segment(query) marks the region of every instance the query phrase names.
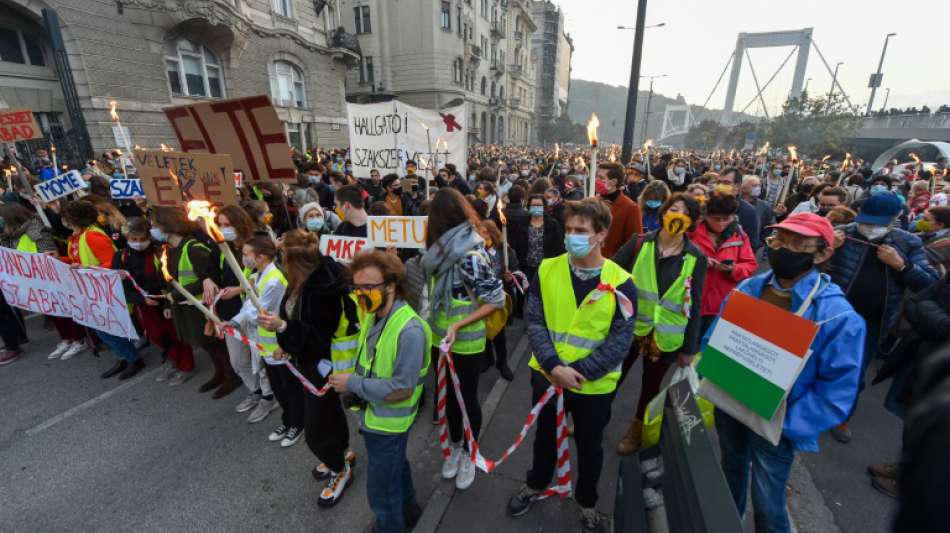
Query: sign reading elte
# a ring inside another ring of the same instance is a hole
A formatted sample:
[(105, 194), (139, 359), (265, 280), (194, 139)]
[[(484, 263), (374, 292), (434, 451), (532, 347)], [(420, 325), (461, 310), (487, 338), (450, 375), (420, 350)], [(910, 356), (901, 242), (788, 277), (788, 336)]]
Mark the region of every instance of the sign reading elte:
[(5, 109), (0, 111), (0, 141), (9, 143), (27, 140), (43, 138), (44, 135), (31, 110), (27, 109)]
[(34, 186), (36, 193), (43, 202), (49, 202), (88, 187), (88, 185), (77, 170), (70, 170), (69, 172), (55, 176)]
[(347, 264), (351, 263), (355, 255), (359, 253), (363, 248), (367, 247), (367, 239), (358, 237), (337, 236), (325, 234), (321, 236), (320, 245), (320, 250), (323, 255), (330, 257), (341, 263)]
[(141, 186), (150, 205), (160, 206), (180, 206), (192, 200), (206, 200), (217, 206), (234, 205), (238, 203), (230, 157), (226, 155), (178, 152), (157, 150), (134, 150), (134, 160)]
[(112, 199), (134, 199), (140, 197), (147, 197), (139, 179), (112, 179), (110, 182), (110, 191)]
[(421, 249), (425, 248), (427, 221), (427, 216), (370, 216), (367, 223), (368, 231), (368, 245), (379, 248), (408, 248)]
[(164, 112), (174, 130), (183, 152), (197, 153), (229, 154), (233, 161), (234, 170), (242, 172), (245, 180), (252, 183), (267, 181), (291, 181), (296, 179), (296, 169), (290, 157), (290, 151), (283, 125), (266, 95), (166, 108)]

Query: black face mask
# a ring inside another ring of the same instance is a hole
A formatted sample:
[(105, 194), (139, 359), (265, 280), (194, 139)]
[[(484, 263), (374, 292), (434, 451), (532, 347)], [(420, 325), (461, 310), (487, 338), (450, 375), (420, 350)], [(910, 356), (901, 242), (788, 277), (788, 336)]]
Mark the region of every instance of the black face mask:
[(830, 212), (830, 209), (826, 208), (819, 208), (817, 212), (818, 215), (824, 217)]
[(402, 188), (400, 187), (395, 188), (391, 189), (391, 194), (398, 196), (402, 194)]
[(604, 199), (612, 202), (616, 200), (620, 192), (619, 189), (609, 193), (605, 193), (600, 196)]
[(768, 251), (768, 258), (771, 269), (777, 278), (789, 280), (794, 279), (811, 269), (813, 265), (814, 254), (805, 252), (795, 252), (783, 247), (778, 249)]

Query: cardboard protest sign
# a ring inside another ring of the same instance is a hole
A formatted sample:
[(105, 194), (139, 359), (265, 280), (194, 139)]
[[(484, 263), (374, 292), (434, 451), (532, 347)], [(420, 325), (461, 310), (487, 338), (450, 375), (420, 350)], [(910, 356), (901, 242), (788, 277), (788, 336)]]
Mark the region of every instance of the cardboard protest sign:
[(772, 420), (803, 367), (810, 346), (819, 329), (817, 324), (771, 304), (738, 291), (732, 291), (696, 369), (700, 374), (749, 409), (766, 420)]
[(88, 185), (83, 179), (81, 174), (76, 170), (69, 170), (71, 171), (53, 177), (48, 180), (39, 183), (34, 186), (34, 190), (43, 202), (48, 202), (68, 195), (88, 187)]
[(74, 269), (64, 262), (45, 254), (22, 252), (0, 246), (0, 289), (7, 303), (16, 307), (40, 314), (71, 318), (76, 322), (94, 329), (125, 338), (138, 339), (128, 308), (119, 272), (110, 270), (84, 269)]
[(379, 248), (410, 248), (421, 249), (425, 248), (425, 244), (427, 225), (427, 216), (369, 216), (367, 224), (368, 245)]
[(438, 111), (414, 107), (394, 100), (389, 102), (372, 104), (347, 104), (350, 150), (350, 158), (353, 163), (353, 173), (356, 177), (369, 178), (371, 169), (377, 169), (384, 175), (392, 172), (405, 174), (405, 162), (410, 159), (416, 161), (421, 173), (430, 164), (436, 168), (452, 162), (459, 169), (465, 168), (467, 157), (467, 137), (469, 133), (465, 105)]
[(321, 236), (320, 245), (320, 250), (323, 255), (330, 257), (341, 263), (347, 264), (353, 261), (354, 256), (367, 246), (367, 239), (356, 237), (350, 237), (325, 234)]
[(110, 191), (112, 199), (133, 199), (139, 197), (147, 197), (141, 183), (141, 179), (110, 179)]
[(235, 170), (242, 172), (245, 180), (249, 182), (274, 181), (291, 181), (296, 179), (296, 168), (290, 157), (290, 150), (284, 128), (267, 96), (262, 95), (253, 97), (210, 102), (204, 102), (183, 106), (165, 108), (164, 111), (174, 130), (182, 150), (190, 153), (199, 152), (231, 155)]
[(10, 143), (27, 140), (43, 138), (44, 134), (31, 110), (27, 109), (4, 109), (0, 111), (0, 141)]
[(178, 206), (197, 199), (206, 200), (217, 206), (234, 205), (238, 203), (230, 157), (226, 155), (178, 152), (157, 150), (134, 150), (134, 161), (141, 184), (149, 203), (156, 206)]

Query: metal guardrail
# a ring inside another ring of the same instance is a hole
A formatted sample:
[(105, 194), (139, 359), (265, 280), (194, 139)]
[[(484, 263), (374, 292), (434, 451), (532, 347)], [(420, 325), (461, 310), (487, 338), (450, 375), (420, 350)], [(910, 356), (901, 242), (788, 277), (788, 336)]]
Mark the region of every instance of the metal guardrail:
[(861, 129), (950, 129), (950, 113), (935, 113), (931, 114), (892, 115), (884, 116), (872, 116), (862, 118)]

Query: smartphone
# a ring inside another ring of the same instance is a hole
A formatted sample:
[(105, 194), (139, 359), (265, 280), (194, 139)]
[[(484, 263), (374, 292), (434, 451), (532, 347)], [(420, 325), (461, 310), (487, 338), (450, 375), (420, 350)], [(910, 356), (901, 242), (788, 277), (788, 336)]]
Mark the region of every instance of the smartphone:
[(726, 265), (730, 265), (730, 266), (734, 264), (734, 260), (730, 259), (725, 260), (721, 261), (722, 264)]

